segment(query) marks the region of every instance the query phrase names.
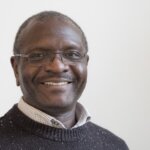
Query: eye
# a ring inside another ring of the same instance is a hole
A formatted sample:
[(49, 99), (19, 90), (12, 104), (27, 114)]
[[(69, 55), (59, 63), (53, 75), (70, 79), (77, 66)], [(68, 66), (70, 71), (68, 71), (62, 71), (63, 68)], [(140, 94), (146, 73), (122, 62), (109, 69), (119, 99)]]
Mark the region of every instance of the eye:
[(29, 57), (30, 61), (38, 61), (44, 59), (44, 57), (47, 55), (45, 53), (41, 52), (36, 52), (29, 54)]
[(82, 56), (79, 52), (75, 51), (67, 51), (69, 52), (65, 52), (64, 54), (67, 59), (74, 60), (80, 60)]

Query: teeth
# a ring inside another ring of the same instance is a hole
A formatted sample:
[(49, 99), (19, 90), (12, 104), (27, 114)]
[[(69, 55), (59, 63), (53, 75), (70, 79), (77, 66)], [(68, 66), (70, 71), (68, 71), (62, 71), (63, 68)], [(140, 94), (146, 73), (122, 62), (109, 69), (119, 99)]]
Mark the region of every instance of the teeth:
[(45, 86), (46, 85), (59, 86), (65, 85), (69, 83), (67, 82), (57, 82), (59, 83), (51, 82), (44, 82)]

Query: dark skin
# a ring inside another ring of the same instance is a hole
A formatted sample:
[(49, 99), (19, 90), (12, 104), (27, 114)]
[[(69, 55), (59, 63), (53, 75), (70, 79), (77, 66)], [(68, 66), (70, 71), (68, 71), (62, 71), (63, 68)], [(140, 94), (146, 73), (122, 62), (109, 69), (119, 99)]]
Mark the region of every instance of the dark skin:
[[(23, 93), (23, 98), (27, 103), (36, 108), (46, 113), (55, 117), (64, 124), (66, 128), (71, 128), (76, 122), (75, 114), (76, 104), (85, 87), (87, 78), (87, 71), (88, 55), (85, 56), (81, 62), (77, 62), (73, 64), (67, 64), (63, 63), (59, 54), (56, 54), (54, 60), (46, 65), (39, 67), (32, 66), (26, 59), (22, 58), (21, 57), (18, 61), (15, 56), (11, 58), (11, 63), (16, 77), (16, 81), (20, 86)], [(85, 46), (81, 34), (79, 30), (76, 26), (69, 22), (64, 21), (52, 18), (45, 22), (36, 21), (34, 18), (22, 32), (20, 36), (21, 40), (20, 48), (20, 53), (27, 54), (40, 48), (40, 50), (45, 50), (57, 52), (62, 51), (74, 49), (82, 53), (86, 53)], [(52, 83), (56, 85), (49, 85), (46, 83)], [(58, 85), (63, 83), (65, 83), (64, 85)]]

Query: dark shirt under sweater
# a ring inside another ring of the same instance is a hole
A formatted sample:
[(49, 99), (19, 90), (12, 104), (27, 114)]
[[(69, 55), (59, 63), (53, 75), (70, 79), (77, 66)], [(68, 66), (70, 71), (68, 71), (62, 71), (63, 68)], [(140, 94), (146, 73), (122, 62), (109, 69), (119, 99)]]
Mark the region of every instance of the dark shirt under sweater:
[(0, 119), (0, 150), (129, 150), (124, 142), (124, 141), (107, 130), (100, 127), (91, 122), (87, 122), (87, 123), (79, 127), (72, 129), (65, 129), (55, 128), (35, 122), (26, 116), (18, 109), (17, 105), (15, 105), (12, 109), (1, 118)]

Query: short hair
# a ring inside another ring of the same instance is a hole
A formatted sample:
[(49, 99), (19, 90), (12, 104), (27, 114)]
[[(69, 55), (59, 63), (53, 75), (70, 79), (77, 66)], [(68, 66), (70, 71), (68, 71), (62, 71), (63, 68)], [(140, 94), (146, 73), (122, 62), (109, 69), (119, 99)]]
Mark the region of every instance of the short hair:
[(71, 23), (78, 28), (81, 34), (86, 50), (88, 51), (88, 45), (86, 37), (83, 31), (79, 25), (69, 17), (61, 13), (54, 11), (44, 11), (42, 12), (41, 12), (30, 17), (26, 20), (23, 23), (18, 30), (17, 34), (16, 35), (14, 43), (13, 52), (15, 54), (21, 52), (19, 51), (20, 41), (21, 37), (20, 36), (23, 30), (24, 29), (25, 29), (30, 22), (30, 21), (34, 20), (43, 22), (49, 20), (47, 19), (52, 19), (50, 18), (55, 17), (59, 19), (63, 19), (63, 20)]

